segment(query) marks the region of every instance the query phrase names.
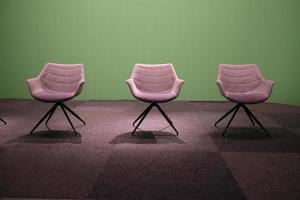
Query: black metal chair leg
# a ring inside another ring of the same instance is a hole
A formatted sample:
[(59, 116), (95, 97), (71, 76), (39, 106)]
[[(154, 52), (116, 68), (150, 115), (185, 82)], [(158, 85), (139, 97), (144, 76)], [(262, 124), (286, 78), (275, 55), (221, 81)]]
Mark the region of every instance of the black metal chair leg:
[(227, 130), (233, 119), (238, 111), (240, 107), (239, 103), (238, 106), (237, 106), (235, 111), (234, 112), (227, 125), (222, 134), (224, 137)]
[(83, 119), (79, 117), (76, 113), (63, 103), (61, 103), (59, 104), (65, 108), (78, 119), (85, 125), (86, 123)]
[(144, 113), (144, 114), (141, 118), (137, 125), (132, 132), (132, 134), (133, 136), (135, 132), (145, 118), (148, 114), (152, 108), (152, 105), (149, 109), (148, 108), (146, 113)]
[(143, 117), (144, 114), (148, 112), (148, 110), (151, 110), (153, 106), (153, 104), (150, 104), (138, 117), (133, 123), (134, 128), (135, 127), (135, 123), (142, 117)]
[(177, 130), (174, 126), (172, 121), (171, 120), (167, 115), (161, 108), (158, 104), (155, 104), (155, 105), (164, 117), (171, 126), (175, 131), (178, 137), (179, 134)]
[(67, 114), (66, 109), (65, 111), (64, 105), (63, 107), (60, 103), (60, 106), (65, 115), (73, 130), (76, 136), (77, 134), (77, 132), (70, 119), (68, 115)]
[(249, 109), (245, 106), (244, 108), (246, 109), (251, 116), (257, 123), (262, 129), (263, 129), (267, 136), (269, 136), (269, 133), (268, 132), (260, 122)]
[(1, 120), (4, 124), (5, 126), (7, 124), (5, 120), (4, 122), (4, 120), (0, 118), (0, 122)]
[(242, 106), (248, 117), (252, 123), (253, 128), (255, 125), (255, 124), (250, 114), (249, 115), (249, 111), (245, 108), (247, 106), (243, 105)]
[(58, 105), (57, 102), (52, 109), (52, 110), (47, 119), (45, 123), (46, 127), (50, 130), (49, 126), (48, 128), (48, 123), (55, 111)]
[(238, 107), (241, 105), (237, 104), (232, 108), (225, 114), (216, 122), (215, 123), (215, 127), (216, 127), (218, 123), (224, 119), (226, 117)]
[(168, 116), (158, 104), (155, 104), (155, 105), (159, 110), (166, 118), (167, 120), (173, 124), (172, 120), (168, 117)]
[(34, 127), (31, 131), (30, 134), (33, 134), (33, 132), (42, 122), (52, 111), (56, 106), (56, 104), (51, 107), (51, 108), (40, 120)]

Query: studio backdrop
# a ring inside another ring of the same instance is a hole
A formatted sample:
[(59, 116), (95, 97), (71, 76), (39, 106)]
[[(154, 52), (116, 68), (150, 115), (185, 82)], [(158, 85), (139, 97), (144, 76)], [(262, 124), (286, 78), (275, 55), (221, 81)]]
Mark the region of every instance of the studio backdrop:
[(80, 99), (133, 99), (124, 81), (130, 76), (134, 63), (172, 63), (179, 77), (186, 81), (178, 100), (224, 100), (219, 93), (215, 82), (219, 63), (235, 64), (243, 64), (252, 63), (257, 64), (265, 77), (276, 82), (270, 102), (285, 103), (300, 105), (300, 54), (300, 1), (296, 0), (23, 0), (0, 0), (0, 98), (30, 98), (25, 80), (36, 75), (40, 72), (43, 65), (49, 62), (64, 63), (81, 63), (85, 65), (86, 84)]

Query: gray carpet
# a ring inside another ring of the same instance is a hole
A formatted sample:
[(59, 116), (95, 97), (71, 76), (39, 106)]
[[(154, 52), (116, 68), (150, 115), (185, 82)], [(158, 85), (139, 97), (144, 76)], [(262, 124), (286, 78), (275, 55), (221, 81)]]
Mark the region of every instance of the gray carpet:
[(260, 128), (252, 126), (244, 112), (240, 112), (228, 130), (226, 137), (222, 137), (222, 131), (227, 121), (221, 122), (219, 128), (214, 128), (214, 122), (234, 104), (223, 102), (196, 102), (178, 101), (160, 105), (173, 121), (180, 134), (177, 137), (160, 113), (154, 108), (141, 126), (136, 136), (131, 136), (132, 122), (148, 105), (135, 101), (73, 101), (66, 103), (88, 123), (84, 126), (75, 118), (71, 118), (79, 133), (76, 137), (60, 109), (49, 122), (51, 132), (42, 124), (32, 136), (28, 133), (51, 105), (31, 100), (0, 100), (0, 117), (7, 121), (7, 126), (0, 125), (0, 198), (9, 199), (19, 198), (56, 199), (256, 199), (300, 199), (300, 107), (287, 105), (265, 103), (249, 107), (270, 132), (271, 137), (266, 137)]

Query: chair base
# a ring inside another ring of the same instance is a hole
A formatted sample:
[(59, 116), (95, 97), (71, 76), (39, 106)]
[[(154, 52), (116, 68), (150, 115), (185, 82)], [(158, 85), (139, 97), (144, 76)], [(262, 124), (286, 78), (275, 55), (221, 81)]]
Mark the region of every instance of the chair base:
[(239, 104), (237, 104), (225, 114), (215, 123), (215, 127), (217, 127), (217, 124), (225, 118), (231, 113), (234, 112), (228, 123), (225, 128), (222, 134), (224, 136), (229, 126), (234, 118), (240, 107), (242, 107), (246, 113), (251, 122), (253, 127), (255, 126), (255, 122), (261, 127), (268, 137), (269, 135), (269, 133), (268, 132), (260, 122), (254, 115), (247, 107), (245, 104), (237, 103)]
[(62, 102), (58, 102), (54, 104), (50, 109), (40, 120), (34, 127), (31, 131), (30, 134), (33, 134), (34, 130), (47, 118), (46, 122), (45, 123), (46, 126), (49, 130), (48, 123), (52, 116), (58, 106), (60, 106), (63, 112), (71, 126), (76, 136), (77, 132), (68, 115), (66, 111), (66, 110), (70, 112), (72, 114), (78, 119), (85, 125), (86, 124), (84, 120), (83, 120), (73, 111)]
[[(166, 120), (174, 130), (175, 131), (177, 136), (179, 135), (178, 131), (177, 130), (174, 126), (172, 121), (171, 120), (167, 115), (157, 103), (151, 103), (138, 117), (133, 123), (134, 128), (135, 127), (133, 131), (132, 130), (132, 134), (133, 136), (135, 132), (143, 121), (154, 106), (157, 107), (157, 108)], [(138, 122), (137, 126), (135, 126), (135, 123)]]
[(4, 120), (0, 118), (0, 122), (1, 120), (4, 124), (5, 125), (8, 123)]

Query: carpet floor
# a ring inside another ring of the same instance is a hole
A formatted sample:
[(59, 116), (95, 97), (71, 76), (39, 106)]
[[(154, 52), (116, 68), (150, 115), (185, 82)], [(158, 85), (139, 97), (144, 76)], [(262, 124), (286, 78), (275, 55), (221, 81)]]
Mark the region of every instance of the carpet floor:
[(268, 138), (258, 126), (253, 127), (246, 114), (241, 110), (237, 115), (227, 132), (226, 137), (221, 136), (228, 119), (221, 122), (218, 129), (213, 124), (235, 104), (227, 102), (199, 102), (177, 101), (160, 105), (172, 120), (179, 132), (178, 137), (155, 107), (133, 137), (131, 134), (133, 121), (148, 105), (137, 101), (71, 101), (66, 104), (87, 122), (84, 127), (74, 116), (70, 117), (79, 133), (75, 136), (62, 111), (58, 109), (49, 122), (50, 131), (42, 123), (32, 136), (30, 131), (51, 105), (31, 100), (0, 100), (0, 117), (8, 123), (4, 126), (0, 121), (0, 199), (123, 199), (150, 199), (248, 199), (252, 200), (281, 199), (296, 200), (300, 199), (300, 107), (288, 105), (265, 103), (249, 107), (270, 133)]

